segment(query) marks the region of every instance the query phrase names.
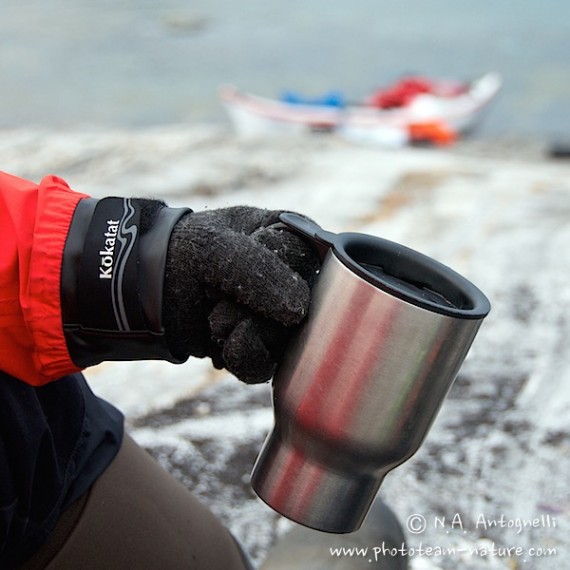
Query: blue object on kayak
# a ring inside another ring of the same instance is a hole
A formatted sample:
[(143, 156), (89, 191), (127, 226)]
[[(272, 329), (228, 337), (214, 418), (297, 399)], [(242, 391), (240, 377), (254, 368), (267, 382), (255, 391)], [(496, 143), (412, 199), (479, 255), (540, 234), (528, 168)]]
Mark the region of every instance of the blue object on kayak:
[(291, 104), (323, 106), (338, 107), (345, 107), (345, 102), (342, 93), (338, 91), (330, 91), (321, 96), (315, 97), (307, 97), (293, 91), (285, 91), (281, 97), (281, 101)]

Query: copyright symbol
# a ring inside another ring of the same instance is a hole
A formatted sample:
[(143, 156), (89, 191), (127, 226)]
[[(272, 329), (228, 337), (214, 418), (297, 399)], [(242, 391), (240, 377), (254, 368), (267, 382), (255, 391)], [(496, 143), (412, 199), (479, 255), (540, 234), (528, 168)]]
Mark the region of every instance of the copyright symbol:
[(427, 522), (424, 516), (417, 514), (413, 514), (408, 517), (406, 522), (407, 530), (413, 534), (419, 534), (425, 531), (427, 527)]

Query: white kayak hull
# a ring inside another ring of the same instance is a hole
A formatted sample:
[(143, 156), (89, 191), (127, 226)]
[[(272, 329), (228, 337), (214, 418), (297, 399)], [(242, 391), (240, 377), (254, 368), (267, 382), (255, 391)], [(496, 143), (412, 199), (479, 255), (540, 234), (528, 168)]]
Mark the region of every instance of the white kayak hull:
[(395, 145), (405, 143), (409, 138), (410, 126), (437, 122), (459, 135), (474, 127), (483, 111), (496, 96), (501, 87), (501, 79), (496, 73), (489, 73), (472, 82), (468, 90), (454, 97), (440, 97), (429, 94), (418, 95), (409, 105), (385, 110), (363, 105), (357, 106), (337, 107), (322, 105), (291, 103), (262, 97), (241, 91), (232, 86), (223, 86), (220, 91), (220, 98), (234, 126), (239, 134), (247, 136), (256, 136), (268, 134), (302, 134), (308, 132), (335, 132), (349, 138), (391, 143)]

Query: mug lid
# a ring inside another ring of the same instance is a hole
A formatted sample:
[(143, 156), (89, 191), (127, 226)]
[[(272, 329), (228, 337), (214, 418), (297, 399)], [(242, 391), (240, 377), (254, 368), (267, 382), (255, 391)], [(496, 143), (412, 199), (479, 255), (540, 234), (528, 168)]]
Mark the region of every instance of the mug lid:
[(491, 307), (488, 299), (474, 284), (447, 266), (425, 255), (400, 244), (371, 235), (349, 232), (336, 234), (324, 230), (312, 221), (296, 214), (285, 213), (280, 215), (281, 221), (302, 236), (307, 238), (323, 259), (329, 250), (351, 271), (374, 286), (405, 301), (430, 311), (457, 318), (482, 319), (489, 313)]

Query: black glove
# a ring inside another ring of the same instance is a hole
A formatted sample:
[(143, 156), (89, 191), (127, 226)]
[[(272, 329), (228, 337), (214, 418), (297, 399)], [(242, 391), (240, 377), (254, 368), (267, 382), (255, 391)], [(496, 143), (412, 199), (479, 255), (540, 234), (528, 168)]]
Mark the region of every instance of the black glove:
[(286, 229), (268, 227), (277, 222), (280, 212), (248, 207), (234, 207), (187, 214), (174, 227), (168, 250), (164, 295), (163, 317), (168, 347), (177, 358), (183, 359), (190, 355), (201, 357), (210, 356), (216, 368), (225, 368), (247, 383), (269, 381), (286, 347), (289, 338), (309, 310), (310, 292), (320, 265), (317, 255), (302, 239)]

